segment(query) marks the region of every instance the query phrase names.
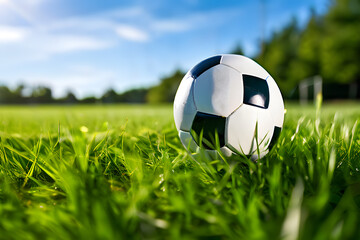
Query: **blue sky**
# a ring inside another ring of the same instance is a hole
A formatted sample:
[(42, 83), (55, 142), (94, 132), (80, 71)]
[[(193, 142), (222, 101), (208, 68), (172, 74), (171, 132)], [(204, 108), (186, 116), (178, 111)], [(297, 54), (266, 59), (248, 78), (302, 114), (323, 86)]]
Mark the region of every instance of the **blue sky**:
[(13, 87), (20, 83), (30, 86), (44, 85), (51, 87), (56, 97), (63, 96), (69, 89), (79, 97), (94, 95), (99, 96), (107, 89), (111, 87), (120, 92), (135, 87), (148, 86), (158, 83), (160, 78), (179, 68), (186, 70), (201, 60), (214, 54), (227, 53), (240, 44), (248, 56), (254, 56), (259, 48), (263, 28), (267, 37), (290, 21), (292, 17), (296, 17), (301, 25), (307, 22), (312, 7), (317, 13), (323, 13), (329, 5), (329, 0), (305, 0), (299, 1), (277, 0), (255, 0), (251, 1), (231, 0), (181, 0), (177, 1), (163, 0), (137, 0), (131, 1), (103, 0), (0, 0), (0, 83)]

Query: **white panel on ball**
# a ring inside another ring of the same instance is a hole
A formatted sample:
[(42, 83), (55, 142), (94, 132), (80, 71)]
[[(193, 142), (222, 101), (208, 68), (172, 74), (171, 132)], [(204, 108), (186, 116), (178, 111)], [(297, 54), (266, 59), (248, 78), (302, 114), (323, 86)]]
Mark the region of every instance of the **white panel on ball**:
[(284, 119), (284, 105), (281, 93), (276, 83), (273, 78), (270, 75), (267, 80), (269, 88), (270, 98), (269, 106), (268, 108), (271, 113), (273, 117), (274, 123), (274, 125), (278, 127), (282, 127)]
[(266, 109), (257, 108), (257, 122), (258, 126), (257, 131), (257, 143), (255, 137), (254, 140), (253, 147), (252, 151), (255, 152), (257, 151), (257, 145), (259, 145), (260, 152), (262, 152), (267, 149), (269, 145), (274, 132), (274, 122), (272, 117), (271, 112)]
[(196, 114), (196, 108), (194, 103), (193, 92), (193, 84), (194, 80), (190, 75), (186, 75), (182, 81), (177, 91), (174, 102), (174, 117), (175, 123), (177, 130), (190, 131), (193, 120)]
[(234, 149), (238, 152), (247, 155), (251, 153), (255, 131), (256, 123), (258, 115), (257, 114), (257, 107), (252, 106), (244, 104), (232, 114), (228, 117), (225, 135), (225, 143), (230, 149)]
[(221, 64), (222, 64), (226, 65), (235, 69), (243, 74), (246, 74), (256, 76), (260, 78), (266, 79), (269, 75), (270, 74), (257, 63), (251, 59), (244, 56), (231, 54), (224, 54), (223, 56), (222, 54)]
[(210, 114), (226, 117), (230, 115), (234, 111), (242, 104), (243, 98), (243, 87), (242, 76), (239, 72), (232, 68), (220, 64), (213, 67), (209, 69), (203, 73), (195, 80), (194, 89), (194, 94), (195, 104), (198, 111)]

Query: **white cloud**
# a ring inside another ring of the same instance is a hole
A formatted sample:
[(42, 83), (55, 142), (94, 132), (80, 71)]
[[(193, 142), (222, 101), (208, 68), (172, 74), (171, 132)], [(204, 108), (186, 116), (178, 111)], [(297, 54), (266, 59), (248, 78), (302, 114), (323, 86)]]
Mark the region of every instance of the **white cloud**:
[(116, 41), (106, 36), (100, 36), (92, 34), (80, 33), (79, 34), (73, 33), (66, 33), (66, 31), (62, 31), (59, 33), (43, 31), (36, 29), (27, 29), (4, 26), (0, 27), (0, 52), (3, 52), (0, 56), (0, 62), (4, 64), (22, 64), (25, 62), (30, 62), (48, 59), (55, 55), (85, 51), (92, 51), (110, 48), (116, 44)]
[[(141, 43), (148, 42), (157, 38), (166, 37), (167, 33), (180, 34), (198, 28), (206, 28), (211, 19), (225, 19), (223, 16), (233, 15), (234, 9), (230, 10), (222, 9), (214, 11), (202, 12), (192, 12), (185, 16), (181, 16), (168, 18), (160, 18), (140, 6), (114, 9), (110, 11), (99, 12), (94, 14), (41, 21), (36, 14), (24, 13), (25, 2), (31, 3), (35, 5), (45, 4), (45, 0), (26, 0), (22, 6), (18, 1), (13, 1), (13, 9), (18, 13), (17, 16), (23, 20), (27, 18), (26, 28), (13, 25), (0, 25), (0, 63), (7, 65), (22, 64), (25, 62), (32, 62), (45, 59), (48, 60), (54, 55), (65, 54), (82, 51), (82, 52), (114, 48), (121, 44), (126, 46), (127, 42), (121, 40), (125, 40), (129, 42)], [(222, 20), (217, 20), (211, 26), (221, 25)], [(12, 43), (11, 46), (6, 43)]]
[(166, 32), (183, 32), (188, 30), (192, 27), (191, 26), (188, 22), (181, 20), (173, 20), (169, 19), (171, 20), (156, 20), (152, 23), (152, 27), (155, 31)]
[(116, 32), (118, 36), (127, 40), (138, 42), (145, 42), (149, 40), (149, 36), (148, 35), (145, 31), (141, 30), (138, 28), (129, 25), (125, 25), (124, 24), (120, 25), (117, 25), (116, 29), (115, 27), (115, 32)]
[(103, 49), (111, 46), (112, 44), (111, 42), (93, 37), (89, 36), (81, 35), (48, 35), (48, 41), (44, 42), (42, 46), (43, 49), (50, 54), (55, 53), (62, 53), (78, 51), (87, 50), (94, 50)]
[(24, 28), (8, 26), (0, 26), (0, 44), (3, 43), (7, 43), (18, 42), (26, 38), (27, 30)]

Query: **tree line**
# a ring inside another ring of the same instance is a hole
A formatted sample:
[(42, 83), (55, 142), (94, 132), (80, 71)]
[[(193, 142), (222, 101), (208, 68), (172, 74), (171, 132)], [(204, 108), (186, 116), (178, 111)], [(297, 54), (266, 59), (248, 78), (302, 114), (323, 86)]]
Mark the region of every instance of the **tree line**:
[(92, 96), (80, 99), (76, 97), (76, 95), (70, 91), (62, 98), (54, 98), (52, 92), (51, 88), (44, 86), (39, 86), (30, 88), (24, 85), (20, 85), (13, 90), (6, 86), (0, 86), (0, 104), (92, 104), (97, 103), (101, 104), (116, 103), (153, 103), (172, 102), (181, 80), (185, 73), (181, 70), (177, 70), (166, 77), (161, 78), (160, 84), (147, 88), (139, 88), (126, 91), (122, 93), (118, 93), (113, 89), (109, 89), (101, 96), (99, 98)]
[[(148, 89), (136, 89), (130, 90), (120, 94), (117, 93), (112, 89), (107, 90), (101, 97), (97, 98), (93, 96), (88, 97), (80, 99), (76, 97), (76, 95), (70, 91), (63, 97), (59, 98), (54, 98), (52, 92), (51, 88), (43, 86), (39, 86), (28, 89), (25, 85), (21, 85), (12, 90), (6, 86), (0, 86), (0, 104), (76, 104), (81, 103), (85, 104), (104, 103), (143, 103), (147, 102), (146, 98)], [(24, 91), (25, 88), (29, 91)]]
[(281, 30), (275, 33), (267, 40), (263, 43), (262, 50), (254, 59), (267, 70), (274, 77), (285, 97), (294, 97), (296, 87), (301, 80), (316, 75), (322, 76), (325, 88), (323, 92), (326, 98), (344, 97), (347, 95), (341, 92), (350, 90), (355, 87), (357, 91), (357, 98), (360, 97), (360, 32), (360, 0), (336, 0), (328, 2), (332, 4), (324, 15), (318, 15), (312, 9), (310, 19), (304, 27), (300, 28), (295, 18), (291, 21)]
[[(316, 75), (322, 75), (325, 89), (325, 98), (345, 96), (349, 88), (356, 88), (356, 97), (360, 99), (360, 0), (334, 0), (325, 14), (320, 15), (311, 10), (311, 16), (305, 27), (300, 27), (295, 17), (279, 31), (273, 33), (271, 37), (262, 43), (261, 51), (256, 56), (251, 56), (271, 74), (278, 84), (285, 98), (296, 98), (296, 87), (302, 79)], [(14, 89), (10, 89), (5, 86), (0, 86), (0, 103), (4, 104), (49, 103), (67, 104), (76, 103), (151, 103), (172, 102), (179, 84), (185, 72), (179, 69), (160, 79), (160, 84), (147, 88), (133, 89), (122, 93), (118, 93), (112, 89), (107, 90), (100, 98), (90, 97), (79, 99), (70, 91), (64, 98), (55, 99), (50, 88), (41, 86), (32, 89), (29, 94), (24, 94), (25, 86), (21, 85)], [(231, 53), (244, 54), (239, 44)]]

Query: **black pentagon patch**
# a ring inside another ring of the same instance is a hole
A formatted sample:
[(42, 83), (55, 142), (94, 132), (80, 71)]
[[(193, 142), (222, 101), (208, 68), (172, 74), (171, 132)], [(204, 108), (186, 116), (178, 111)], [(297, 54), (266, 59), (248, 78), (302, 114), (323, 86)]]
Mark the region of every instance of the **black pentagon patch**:
[(266, 80), (253, 76), (243, 74), (244, 92), (244, 104), (246, 104), (262, 108), (267, 109), (269, 105), (269, 89)]
[(282, 129), (279, 127), (275, 126), (274, 129), (273, 135), (270, 142), (269, 146), (269, 150), (271, 150), (274, 146), (280, 135)]
[(215, 150), (219, 147), (223, 147), (225, 144), (225, 130), (226, 118), (220, 116), (198, 112), (197, 113), (192, 123), (191, 134), (195, 141), (199, 146), (203, 146), (207, 149)]
[(204, 72), (210, 68), (216, 65), (220, 64), (221, 58), (222, 56), (218, 55), (220, 56), (214, 56), (206, 59), (202, 61), (192, 68), (190, 71), (191, 76), (195, 79), (196, 78), (202, 74)]

